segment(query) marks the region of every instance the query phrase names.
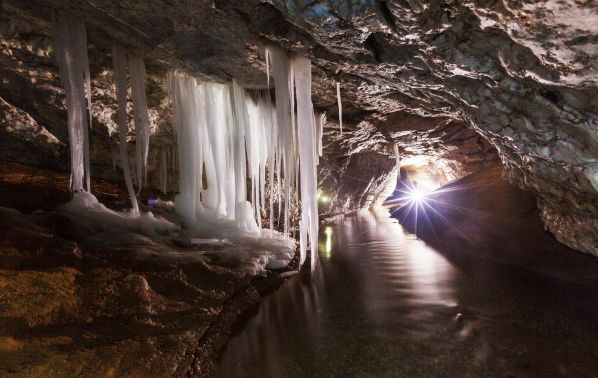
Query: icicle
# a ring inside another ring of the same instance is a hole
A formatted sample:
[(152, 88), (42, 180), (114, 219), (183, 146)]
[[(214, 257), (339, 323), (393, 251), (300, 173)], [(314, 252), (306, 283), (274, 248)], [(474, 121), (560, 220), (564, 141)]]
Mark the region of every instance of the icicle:
[[(290, 69), (290, 65), (286, 51), (278, 47), (270, 46), (269, 50), (271, 54), (273, 74), (275, 90), (276, 116), (279, 129), (279, 147), (281, 152), (282, 166), (282, 173), (284, 184), (284, 233), (288, 235), (289, 231), (290, 204), (292, 184), (294, 180), (294, 169), (296, 160), (294, 157), (294, 146), (292, 123), (291, 90), (292, 86)], [(280, 203), (279, 209), (283, 206)]]
[(264, 97), (263, 101), (265, 125), (266, 125), (266, 135), (269, 136), (268, 147), (269, 145), (269, 151), (267, 159), (267, 163), (269, 195), (269, 212), (268, 210), (270, 224), (269, 225), (270, 230), (273, 231), (274, 227), (274, 207), (275, 185), (274, 181), (279, 153), (278, 148), (278, 134), (276, 119), (275, 120), (276, 115), (274, 111), (272, 111), (272, 105), (269, 90)]
[[(321, 147), (321, 116), (316, 117), (311, 100), (311, 62), (303, 56), (289, 61), (286, 51), (276, 47), (268, 47), (268, 62), (272, 59), (276, 106), (273, 106), (269, 91), (260, 92), (253, 98), (235, 81), (228, 85), (201, 83), (183, 73), (169, 72), (169, 89), (173, 100), (174, 120), (178, 149), (179, 181), (180, 192), (176, 199), (176, 209), (187, 225), (222, 233), (222, 221), (231, 223), (238, 232), (255, 234), (260, 232), (262, 219), (267, 207), (270, 218), (270, 230), (274, 228), (274, 201), (278, 195), (279, 222), (282, 217), (285, 234), (289, 234), (291, 202), (294, 197), (301, 195), (301, 262), (305, 261), (308, 247), (312, 250), (314, 264), (317, 257), (317, 239), (318, 221), (316, 197), (316, 167)], [(266, 190), (269, 190), (269, 204), (266, 205)], [(279, 215), (284, 206), (284, 217)], [(246, 187), (249, 179), (252, 187)], [(206, 182), (202, 179), (205, 171)]]
[(283, 157), (282, 148), (279, 140), (278, 149), (278, 153), (276, 161), (276, 168), (277, 186), (277, 190), (278, 198), (277, 196), (278, 211), (277, 220), (278, 218), (277, 227), (280, 230), (280, 222), (282, 218), (282, 209), (283, 205), (282, 200), (282, 183), (283, 181), (281, 176), (283, 161)]
[(325, 125), (327, 121), (326, 114), (322, 113), (320, 117), (319, 127), (320, 127), (318, 135), (318, 144), (319, 156), (323, 156), (323, 146), (322, 139), (323, 141), (324, 125)]
[(397, 173), (398, 173), (400, 179), (400, 156), (399, 147), (397, 143), (396, 142), (393, 146), (396, 162)]
[(314, 123), (316, 128), (315, 137), (315, 142), (317, 147), (316, 150), (316, 154), (315, 158), (318, 165), (319, 163), (319, 158), (323, 153), (322, 139), (323, 131), (323, 126), (326, 121), (326, 117), (325, 113), (314, 112)]
[(318, 219), (317, 198), (317, 173), (316, 150), (317, 146), (316, 133), (316, 126), (314, 120), (314, 112), (311, 97), (311, 63), (309, 59), (299, 56), (293, 60), (292, 65), (294, 73), (295, 87), (297, 102), (298, 144), (300, 162), (301, 180), (300, 184), (301, 200), (300, 243), (300, 250), (301, 264), (305, 260), (308, 244), (311, 251), (311, 265), (313, 270), (317, 257)]
[(127, 102), (127, 84), (126, 61), (126, 57), (124, 49), (119, 46), (113, 46), (113, 53), (114, 78), (116, 85), (116, 92), (118, 108), (119, 142), (120, 158), (126, 185), (129, 195), (134, 213), (139, 213), (139, 209), (132, 181), (127, 145), (128, 123), (126, 110)]
[(249, 231), (256, 231), (257, 227), (254, 218), (247, 213), (248, 206), (246, 204), (247, 195), (246, 186), (247, 178), (246, 169), (246, 160), (245, 141), (246, 133), (250, 133), (249, 124), (249, 115), (247, 111), (247, 102), (244, 91), (235, 81), (232, 85), (231, 97), (233, 106), (234, 124), (235, 133), (234, 134), (234, 142), (233, 146), (235, 153), (235, 175), (236, 197), (236, 222), (243, 229)]
[(267, 87), (269, 90), (270, 86), (270, 70), (269, 55), (269, 51), (267, 47), (265, 50), (266, 69), (267, 73)]
[[(80, 61), (84, 77), (84, 87), (87, 104), (88, 119), (89, 121), (88, 126), (90, 130), (92, 127), (92, 113), (91, 90), (91, 82), (88, 56), (87, 51), (87, 45), (86, 30), (82, 21), (73, 23), (73, 37), (76, 41), (75, 46), (77, 50), (76, 55)], [(84, 157), (86, 185), (87, 191), (91, 193), (90, 182), (90, 167), (89, 144), (89, 131), (86, 126), (84, 129)]]
[(341, 136), (342, 134), (343, 129), (342, 120), (342, 108), (341, 95), (340, 82), (337, 82), (336, 86), (337, 92), (338, 115), (340, 131)]
[(263, 147), (259, 149), (260, 154), (259, 177), (259, 189), (260, 211), (258, 226), (261, 227), (262, 223), (262, 216), (266, 214), (265, 210), (266, 204), (266, 172), (269, 165), (269, 160), (273, 160), (274, 156), (274, 152), (270, 137), (273, 132), (271, 122), (271, 104), (265, 101), (265, 97), (269, 97), (269, 93), (266, 92), (258, 98), (258, 106), (261, 117), (261, 121), (259, 131), (259, 138)]
[[(91, 104), (89, 95), (87, 107), (86, 102), (85, 84), (89, 76), (85, 26), (80, 19), (67, 18), (62, 14), (58, 14), (54, 32), (55, 50), (59, 68), (61, 80), (66, 93), (67, 123), (70, 144), (71, 166), (71, 191), (83, 191), (83, 180), (85, 176), (87, 190), (90, 191), (89, 149), (86, 110)], [(90, 83), (88, 93), (91, 93)]]
[(192, 78), (176, 72), (169, 72), (168, 79), (170, 93), (173, 103), (173, 112), (174, 128), (177, 141), (179, 161), (179, 193), (176, 198), (175, 205), (177, 212), (188, 226), (196, 226), (198, 212), (202, 210), (200, 201), (202, 188), (203, 164), (204, 166), (203, 155), (202, 133), (205, 128), (205, 120), (203, 95), (196, 81)]
[(262, 200), (261, 202), (262, 175), (261, 171), (265, 164), (265, 155), (268, 151), (268, 147), (265, 142), (264, 125), (264, 120), (262, 114), (263, 109), (249, 97), (246, 104), (249, 117), (248, 129), (246, 131), (247, 160), (248, 174), (252, 184), (251, 196), (252, 200), (252, 206), (258, 227), (261, 225), (261, 212)]
[(136, 170), (137, 174), (138, 192), (143, 187), (147, 180), (147, 162), (149, 146), (149, 120), (145, 88), (146, 73), (144, 63), (142, 58), (136, 55), (129, 55), (129, 64), (131, 84), (131, 91), (133, 102), (133, 108), (135, 129), (136, 141)]

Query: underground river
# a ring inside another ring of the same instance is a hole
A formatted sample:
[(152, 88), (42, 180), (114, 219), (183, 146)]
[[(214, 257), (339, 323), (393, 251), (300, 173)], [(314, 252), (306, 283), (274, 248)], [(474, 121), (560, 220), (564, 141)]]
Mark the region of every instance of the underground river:
[(415, 376), (502, 376), (560, 376), (587, 377), (598, 376), (598, 296), (595, 290), (576, 288), (487, 264), (467, 264), (467, 269), (456, 265), (436, 250), (406, 231), (383, 209), (348, 218), (337, 224), (320, 226), (320, 261), (314, 273), (304, 272), (290, 280), (274, 293), (266, 297), (255, 314), (243, 323), (222, 354), (217, 375), (223, 377), (392, 376), (410, 377)]

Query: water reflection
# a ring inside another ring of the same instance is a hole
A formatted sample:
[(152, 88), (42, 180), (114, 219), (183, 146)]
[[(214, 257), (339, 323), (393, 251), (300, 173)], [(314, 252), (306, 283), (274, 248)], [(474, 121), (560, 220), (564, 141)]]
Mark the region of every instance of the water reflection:
[(319, 250), (324, 252), (320, 253), (321, 257), (328, 259), (330, 259), (332, 251), (332, 237), (333, 231), (332, 227), (328, 226), (324, 228), (324, 233), (326, 237), (325, 239), (324, 248), (320, 246)]
[(231, 340), (220, 361), (218, 375), (224, 377), (376, 376), (545, 376), (561, 366), (580, 376), (598, 374), (598, 355), (580, 362), (577, 350), (598, 351), (596, 316), (585, 319), (573, 306), (566, 307), (543, 289), (535, 288), (527, 282), (485, 271), (481, 275), (461, 270), (422, 241), (409, 234), (385, 211), (361, 214), (334, 225), (322, 227), (319, 263), (314, 272), (304, 271), (264, 300), (257, 315), (251, 319), (242, 332)]

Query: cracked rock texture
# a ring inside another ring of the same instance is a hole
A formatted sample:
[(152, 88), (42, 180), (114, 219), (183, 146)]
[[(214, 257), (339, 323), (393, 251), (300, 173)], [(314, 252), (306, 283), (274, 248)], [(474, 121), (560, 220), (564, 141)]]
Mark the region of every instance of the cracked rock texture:
[(327, 218), (350, 213), (370, 206), (381, 205), (395, 191), (397, 176), (396, 159), (394, 154), (393, 145), (399, 146), (401, 157), (401, 170), (410, 176), (411, 180), (433, 189), (471, 174), (499, 164), (497, 152), (486, 140), (462, 122), (443, 117), (434, 117), (426, 118), (399, 112), (382, 115), (378, 114), (367, 117), (356, 125), (349, 124), (344, 126), (345, 130), (342, 136), (338, 133), (338, 126), (329, 124), (324, 133), (325, 154), (320, 163), (320, 181), (321, 195), (327, 196), (327, 201), (320, 203), (320, 214)]
[[(30, 214), (32, 203), (21, 197), (40, 197), (42, 206), (53, 207), (69, 198), (67, 173), (45, 169), (25, 167), (12, 163), (0, 163), (0, 318), (0, 377), (55, 377), (76, 376), (99, 377), (167, 377), (208, 376), (213, 373), (216, 358), (230, 336), (232, 326), (242, 313), (259, 303), (261, 294), (281, 284), (283, 280), (275, 273), (260, 278), (244, 272), (231, 261), (224, 261), (217, 246), (199, 248), (157, 241), (132, 231), (92, 230), (56, 211), (40, 211)], [(127, 201), (127, 195), (120, 184), (95, 179), (92, 189), (103, 203), (115, 208)]]
[[(208, 80), (226, 81), (234, 77), (248, 87), (265, 87), (263, 44), (272, 43), (309, 56), (313, 64), (313, 98), (315, 107), (328, 114), (325, 156), (321, 165), (321, 188), (331, 199), (321, 207), (324, 216), (332, 216), (381, 202), (393, 185), (396, 174), (392, 145), (399, 144), (406, 171), (439, 186), (490, 166), (498, 155), (504, 166), (503, 178), (535, 195), (544, 224), (563, 244), (598, 256), (598, 53), (598, 11), (596, 1), (440, 0), (350, 1), (251, 0), (179, 1), (168, 4), (162, 1), (110, 1), (7, 0), (2, 4), (1, 55), (3, 126), (2, 143), (16, 146), (2, 151), (2, 159), (67, 166), (63, 98), (58, 84), (49, 35), (52, 11), (67, 11), (84, 18), (87, 24), (95, 92), (92, 173), (101, 177), (118, 178), (120, 172), (111, 168), (116, 149), (114, 130), (114, 103), (109, 53), (114, 40), (144, 55), (149, 73), (148, 93), (152, 115), (152, 164), (155, 168), (160, 148), (174, 144), (163, 78), (167, 69), (178, 68)], [(336, 82), (341, 82), (346, 133), (341, 136), (337, 131)], [(7, 132), (16, 142), (4, 143)], [(27, 146), (44, 145), (37, 151)]]

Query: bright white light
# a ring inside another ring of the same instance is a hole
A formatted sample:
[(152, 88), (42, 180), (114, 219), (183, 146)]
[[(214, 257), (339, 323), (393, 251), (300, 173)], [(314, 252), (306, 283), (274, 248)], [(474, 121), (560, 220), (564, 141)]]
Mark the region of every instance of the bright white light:
[(425, 193), (418, 189), (419, 188), (414, 188), (408, 195), (410, 200), (418, 203), (425, 199)]
[(325, 204), (329, 202), (330, 201), (330, 197), (325, 194), (321, 189), (318, 189), (317, 194), (317, 198), (319, 202)]

